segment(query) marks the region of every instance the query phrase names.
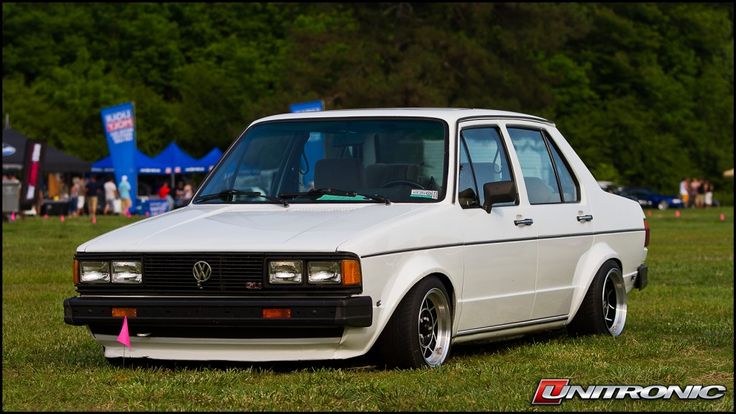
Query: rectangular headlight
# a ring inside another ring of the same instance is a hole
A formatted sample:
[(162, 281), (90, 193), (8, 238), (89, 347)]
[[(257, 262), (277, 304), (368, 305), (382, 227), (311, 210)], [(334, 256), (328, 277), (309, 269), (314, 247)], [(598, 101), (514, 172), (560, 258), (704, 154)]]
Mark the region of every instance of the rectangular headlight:
[(110, 263), (106, 261), (80, 261), (80, 282), (85, 283), (110, 283)]
[(140, 261), (112, 261), (112, 282), (117, 283), (140, 284), (142, 281), (142, 265)]
[(288, 261), (269, 261), (269, 283), (274, 284), (302, 284), (302, 276), (303, 270), (302, 261), (296, 260), (292, 260)]
[(340, 262), (336, 261), (310, 261), (308, 264), (308, 282), (311, 284), (340, 284), (342, 279), (341, 268)]

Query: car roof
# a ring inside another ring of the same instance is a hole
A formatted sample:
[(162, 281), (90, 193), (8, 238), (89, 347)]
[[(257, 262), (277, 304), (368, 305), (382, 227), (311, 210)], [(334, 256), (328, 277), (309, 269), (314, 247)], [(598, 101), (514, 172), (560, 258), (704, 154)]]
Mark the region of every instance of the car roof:
[(310, 112), (287, 113), (269, 116), (258, 119), (253, 123), (282, 120), (331, 118), (340, 117), (419, 117), (443, 119), (449, 123), (454, 123), (460, 120), (479, 118), (518, 119), (541, 122), (554, 125), (551, 121), (538, 116), (515, 112), (507, 111), (483, 109), (453, 108), (367, 108), (365, 109), (346, 109)]

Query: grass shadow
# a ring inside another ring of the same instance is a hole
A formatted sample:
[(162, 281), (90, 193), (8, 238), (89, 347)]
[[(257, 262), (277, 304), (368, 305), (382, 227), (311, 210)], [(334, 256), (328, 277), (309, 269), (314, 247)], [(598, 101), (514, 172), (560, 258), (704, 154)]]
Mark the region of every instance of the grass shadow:
[[(107, 360), (115, 367), (133, 369), (137, 368), (148, 369), (193, 370), (211, 369), (224, 371), (232, 369), (245, 370), (252, 370), (257, 372), (288, 373), (305, 370), (326, 370), (373, 371), (383, 371), (384, 367), (380, 360), (380, 356), (372, 350), (368, 354), (353, 358), (342, 360), (284, 361), (261, 362), (217, 361), (197, 361), (163, 360), (143, 358), (128, 359), (116, 358)], [(566, 330), (563, 328), (555, 330), (525, 335), (508, 339), (489, 340), (476, 342), (453, 345), (450, 355), (452, 359), (493, 354), (501, 354), (511, 349), (534, 344), (547, 342), (568, 336)]]
[(263, 362), (219, 361), (197, 361), (165, 360), (142, 358), (127, 359), (119, 358), (108, 359), (111, 365), (119, 368), (132, 369), (140, 368), (145, 369), (169, 369), (174, 371), (185, 370), (200, 370), (207, 369), (224, 371), (233, 369), (240, 370), (252, 370), (256, 372), (289, 373), (305, 370), (341, 369), (354, 371), (363, 370), (381, 370), (372, 355), (365, 355), (359, 357), (342, 360), (281, 361)]
[(477, 356), (498, 354), (502, 354), (512, 349), (532, 345), (538, 343), (545, 343), (553, 340), (570, 337), (565, 328), (559, 328), (557, 329), (535, 333), (523, 334), (519, 336), (502, 339), (491, 339), (453, 345), (450, 356), (453, 358), (461, 358), (465, 356)]

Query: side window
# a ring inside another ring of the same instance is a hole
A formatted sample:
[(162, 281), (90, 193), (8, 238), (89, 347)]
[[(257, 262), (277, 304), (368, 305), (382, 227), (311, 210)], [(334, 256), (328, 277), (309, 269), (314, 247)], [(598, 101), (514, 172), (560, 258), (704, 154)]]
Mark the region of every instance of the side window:
[[(512, 181), (508, 159), (499, 130), (493, 127), (476, 127), (463, 129), (461, 133), (460, 162), (460, 171), (458, 179), (458, 191), (462, 192), (469, 188), (473, 189), (479, 200), (478, 206), (482, 206), (485, 202), (483, 188), (484, 183), (503, 181)], [(512, 203), (505, 203), (499, 205), (514, 204)]]
[(507, 128), (521, 166), (530, 204), (558, 203), (562, 202), (554, 167), (543, 136), (541, 131), (521, 128)]
[(558, 174), (563, 195), (563, 201), (567, 203), (579, 201), (579, 196), (578, 185), (566, 161), (562, 157), (561, 153), (552, 140), (547, 135), (547, 137), (553, 157), (555, 166)]

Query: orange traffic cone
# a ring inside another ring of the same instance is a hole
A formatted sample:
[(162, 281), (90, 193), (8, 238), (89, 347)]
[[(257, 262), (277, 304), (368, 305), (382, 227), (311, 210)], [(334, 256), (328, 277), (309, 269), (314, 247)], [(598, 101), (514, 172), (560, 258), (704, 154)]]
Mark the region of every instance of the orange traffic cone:
[(721, 213), (719, 217), (720, 221), (723, 221), (721, 222), (725, 221), (726, 217), (725, 218), (725, 214)]
[(60, 216), (60, 220), (63, 224), (65, 221), (65, 216), (63, 215)]
[(10, 219), (11, 221), (15, 221), (16, 219), (16, 217), (15, 212), (11, 212), (11, 216)]
[(681, 216), (681, 212), (678, 210), (676, 210), (675, 213), (675, 217), (678, 218)]
[(48, 219), (48, 214), (44, 214), (43, 217), (44, 219)]
[(653, 215), (651, 210), (648, 210), (647, 212), (647, 216), (652, 217), (652, 215)]
[(95, 224), (96, 224), (96, 216), (93, 216), (92, 219), (92, 223)]

